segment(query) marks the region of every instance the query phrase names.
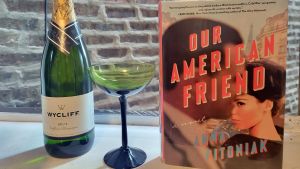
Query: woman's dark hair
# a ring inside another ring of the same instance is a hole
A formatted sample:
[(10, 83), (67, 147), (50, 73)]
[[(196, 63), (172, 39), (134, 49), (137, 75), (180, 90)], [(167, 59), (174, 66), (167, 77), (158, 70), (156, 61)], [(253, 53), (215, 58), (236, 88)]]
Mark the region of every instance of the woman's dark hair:
[[(263, 59), (258, 61), (248, 62), (246, 64), (246, 69), (248, 72), (248, 94), (253, 96), (256, 98), (261, 102), (266, 101), (264, 100), (269, 100), (273, 101), (272, 116), (276, 115), (280, 109), (281, 107), (281, 102), (280, 104), (281, 98), (285, 97), (285, 81), (286, 73), (284, 67), (270, 60), (266, 59)], [(258, 91), (254, 91), (253, 88), (253, 71), (255, 67), (260, 67), (258, 66), (263, 66), (265, 69), (265, 85), (264, 89)]]
[[(179, 21), (170, 26), (164, 33), (162, 39), (163, 69), (164, 85), (166, 89), (171, 89), (177, 84), (170, 84), (170, 81), (172, 72), (173, 64), (177, 63), (179, 75), (183, 72), (183, 68), (182, 63), (184, 59), (189, 63), (191, 58), (195, 58), (195, 66), (198, 67), (198, 61), (197, 57), (202, 54), (207, 54), (208, 56), (206, 60), (207, 64), (205, 70), (207, 70), (208, 75), (211, 75), (210, 66), (210, 52), (218, 50), (221, 52), (221, 57), (225, 56), (225, 45), (231, 44), (235, 45), (237, 44), (244, 43), (238, 31), (230, 26), (220, 22), (207, 19), (195, 18), (190, 18)], [(212, 30), (214, 26), (221, 26), (222, 31), (221, 38), (223, 42), (215, 45), (210, 45), (202, 49), (200, 46), (200, 38), (198, 41), (198, 50), (191, 52), (189, 49), (189, 35), (193, 33), (200, 35), (201, 31), (206, 29), (210, 30), (209, 38), (211, 44), (213, 36)], [(221, 67), (224, 68), (224, 58), (221, 58)]]

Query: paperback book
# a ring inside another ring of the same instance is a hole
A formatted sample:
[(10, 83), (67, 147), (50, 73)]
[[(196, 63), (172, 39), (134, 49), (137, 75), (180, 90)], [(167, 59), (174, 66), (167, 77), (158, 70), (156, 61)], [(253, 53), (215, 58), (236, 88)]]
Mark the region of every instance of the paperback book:
[(287, 42), (288, 18), (288, 1), (278, 0), (270, 0), (249, 1), (239, 0), (200, 0), (198, 1), (161, 1), (160, 7), (160, 102), (162, 145), (162, 159), (166, 164), (207, 169), (282, 169), (284, 119)]

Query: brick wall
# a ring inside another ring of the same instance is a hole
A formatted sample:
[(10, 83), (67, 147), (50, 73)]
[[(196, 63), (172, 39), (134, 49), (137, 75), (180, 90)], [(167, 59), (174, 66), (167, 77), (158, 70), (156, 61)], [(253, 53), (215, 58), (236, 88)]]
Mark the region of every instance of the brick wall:
[[(92, 62), (101, 59), (103, 62), (111, 60), (125, 60), (131, 57), (144, 61), (152, 61), (158, 63), (158, 27), (157, 0), (110, 0), (112, 1), (96, 0), (83, 1), (81, 0), (74, 0), (77, 17), (86, 43), (89, 51)], [(39, 76), (40, 62), (43, 49), (44, 22), (43, 5), (43, 0), (0, 0), (0, 103), (0, 107), (40, 107), (40, 89)], [(129, 98), (129, 105), (131, 110), (158, 110), (158, 73), (145, 90), (138, 95)], [(100, 89), (95, 89), (96, 108), (106, 108), (119, 109), (118, 99), (105, 95)], [(52, 0), (48, 0), (49, 19), (51, 17), (52, 5)], [(139, 105), (143, 105), (142, 109)]]
[(286, 96), (287, 94), (286, 101), (286, 109), (288, 113), (295, 114), (299, 114), (298, 109), (298, 105), (299, 91), (298, 93), (299, 85), (299, 61), (300, 39), (300, 0), (289, 0), (289, 17), (288, 48), (287, 69), (287, 81), (286, 88), (287, 86)]
[[(74, 0), (78, 20), (93, 63), (97, 58), (103, 61), (116, 60), (124, 60), (133, 57), (139, 60), (156, 62), (158, 64), (158, 17), (157, 19), (158, 0), (92, 0), (86, 1), (78, 0)], [(40, 107), (39, 77), (40, 61), (43, 48), (44, 21), (43, 20), (43, 0), (0, 0), (0, 105), (0, 109), (4, 107)], [(287, 112), (296, 114), (298, 111), (298, 97), (299, 57), (300, 17), (300, 0), (289, 0), (290, 9), (289, 42), (288, 71), (287, 96)], [(129, 106), (131, 110), (158, 110), (158, 65), (157, 68), (157, 72), (150, 85), (148, 85), (144, 91), (137, 95), (129, 98)], [(119, 109), (118, 99), (104, 94), (101, 90), (95, 89), (96, 108), (106, 108)], [(51, 12), (51, 3), (49, 3), (49, 9)]]

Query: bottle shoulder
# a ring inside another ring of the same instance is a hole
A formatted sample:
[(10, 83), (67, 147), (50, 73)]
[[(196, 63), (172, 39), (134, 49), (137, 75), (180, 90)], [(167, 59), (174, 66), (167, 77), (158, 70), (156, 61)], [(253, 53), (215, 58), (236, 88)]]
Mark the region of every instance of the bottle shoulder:
[(41, 84), (42, 94), (46, 96), (53, 97), (60, 97), (81, 95), (92, 91), (92, 83), (89, 74), (89, 69), (90, 63), (84, 51), (79, 47), (75, 47), (71, 48), (71, 54), (66, 54), (62, 52), (53, 44), (48, 42), (45, 46), (41, 67)]

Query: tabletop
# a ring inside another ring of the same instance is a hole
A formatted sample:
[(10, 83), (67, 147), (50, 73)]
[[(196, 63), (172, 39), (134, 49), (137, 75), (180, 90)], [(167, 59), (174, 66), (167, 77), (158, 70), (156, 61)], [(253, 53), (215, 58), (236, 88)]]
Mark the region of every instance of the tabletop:
[[(47, 154), (43, 146), (42, 122), (16, 122), (0, 121), (0, 140), (1, 144), (0, 149), (0, 169), (71, 169), (69, 168), (76, 169), (109, 169), (102, 161), (104, 154), (112, 149), (117, 148), (121, 145), (121, 125), (96, 124), (95, 133), (96, 135), (94, 144), (91, 150), (87, 153), (79, 157), (66, 159), (53, 158)], [(128, 126), (128, 131), (129, 145), (143, 149), (147, 154), (147, 159), (146, 163), (138, 168), (143, 169), (182, 169), (186, 167), (178, 167), (166, 165), (161, 162), (160, 155), (160, 131), (158, 126)], [(283, 168), (286, 169), (300, 169), (299, 159), (300, 149), (300, 116), (286, 116), (285, 121), (284, 151)]]

